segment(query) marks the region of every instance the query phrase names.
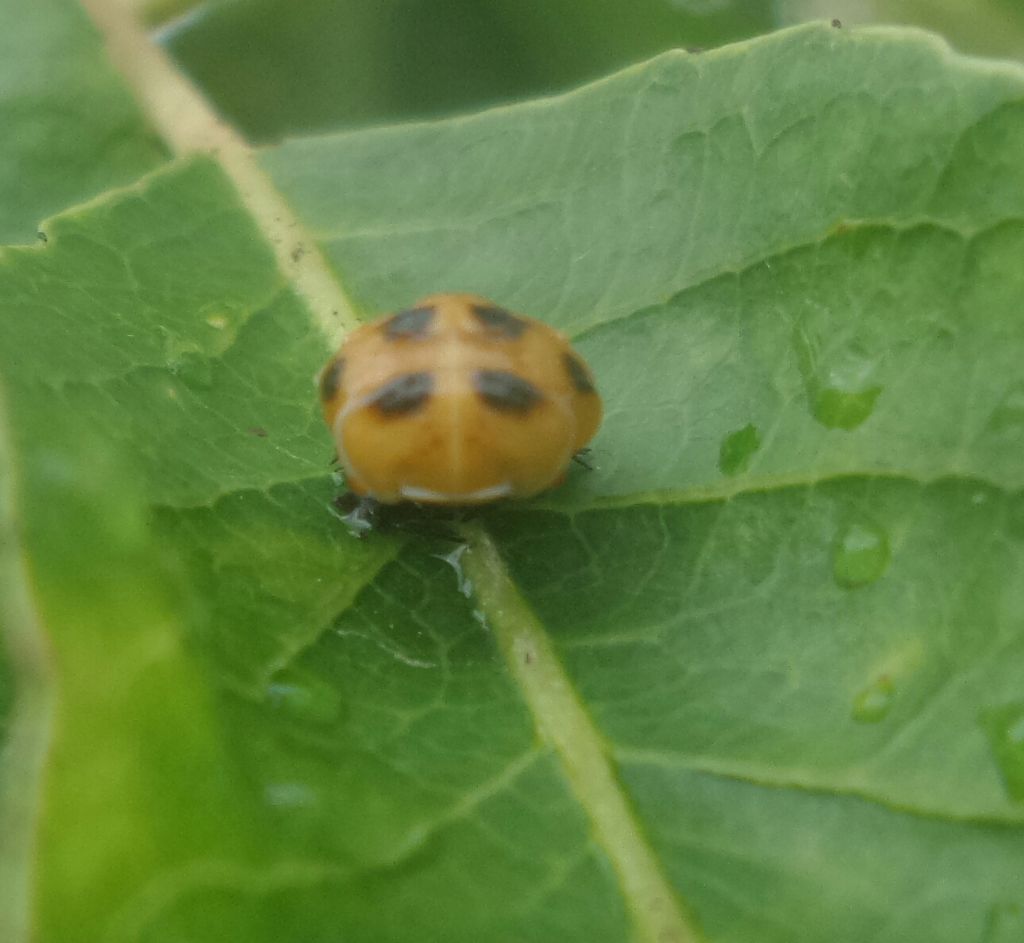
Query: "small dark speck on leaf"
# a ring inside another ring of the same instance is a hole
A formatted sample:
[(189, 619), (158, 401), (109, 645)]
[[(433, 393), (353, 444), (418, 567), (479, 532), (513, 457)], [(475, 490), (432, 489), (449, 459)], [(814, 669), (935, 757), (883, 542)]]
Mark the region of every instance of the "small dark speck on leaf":
[(306, 251), (304, 247), (300, 242), (292, 251), (291, 256), (293, 262), (298, 262), (304, 255)]
[(706, 47), (698, 46), (685, 46), (685, 51), (691, 54), (699, 54), (705, 51)]
[(524, 652), (524, 664), (532, 664), (533, 660), (533, 654), (532, 650), (528, 650)]
[(831, 26), (834, 28), (841, 28), (842, 26), (841, 20), (837, 18), (831, 19)]
[(261, 427), (252, 427), (247, 430), (251, 435), (262, 438), (269, 436), (267, 430)]
[(44, 244), (48, 242), (48, 237), (46, 233), (42, 231), (38, 231), (36, 235), (39, 240)]

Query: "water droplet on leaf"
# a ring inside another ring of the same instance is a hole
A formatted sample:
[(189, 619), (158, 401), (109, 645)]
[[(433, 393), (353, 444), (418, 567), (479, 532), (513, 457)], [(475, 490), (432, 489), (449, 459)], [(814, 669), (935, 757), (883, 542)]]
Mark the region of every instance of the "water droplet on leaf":
[(291, 782), (270, 783), (264, 787), (264, 800), (271, 806), (282, 808), (299, 808), (311, 806), (317, 802), (317, 796), (313, 789), (303, 783)]
[(881, 391), (881, 386), (874, 386), (858, 392), (845, 391), (837, 387), (828, 386), (818, 389), (815, 394), (813, 404), (813, 416), (823, 425), (831, 429), (853, 430), (859, 426), (871, 415), (876, 400)]
[(858, 427), (871, 415), (882, 388), (876, 379), (880, 360), (873, 356), (859, 343), (852, 342), (823, 354), (812, 335), (801, 325), (793, 331), (793, 342), (814, 418), (826, 428), (850, 431)]
[(893, 703), (895, 692), (895, 687), (890, 676), (882, 675), (872, 681), (857, 694), (854, 700), (852, 710), (852, 719), (859, 723), (877, 723), (881, 721), (888, 715)]
[(744, 472), (748, 468), (751, 458), (761, 445), (760, 435), (755, 425), (749, 424), (729, 435), (721, 442), (718, 466), (723, 474), (731, 476)]
[(836, 582), (841, 586), (848, 589), (858, 588), (874, 582), (886, 571), (890, 558), (888, 535), (881, 527), (863, 517), (846, 523), (841, 530), (836, 541), (833, 560), (833, 571)]
[(341, 714), (342, 700), (340, 693), (324, 679), (309, 673), (290, 668), (277, 672), (266, 689), (266, 700), (275, 709), (296, 720), (317, 724), (327, 724), (335, 722)]
[(1008, 795), (1013, 801), (1024, 802), (1024, 701), (1011, 703), (986, 712), (982, 715), (981, 722), (987, 734), (994, 759), (1002, 777)]

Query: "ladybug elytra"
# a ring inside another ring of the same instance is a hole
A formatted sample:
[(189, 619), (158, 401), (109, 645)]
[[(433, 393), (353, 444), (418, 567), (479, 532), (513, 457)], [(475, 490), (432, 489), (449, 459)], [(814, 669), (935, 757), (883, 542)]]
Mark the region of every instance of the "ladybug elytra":
[(351, 492), (387, 504), (409, 501), (427, 504), (471, 505), (509, 497), (529, 497), (562, 481), (570, 460), (595, 436), (603, 411), (589, 368), (561, 334), (542, 322), (512, 313), (483, 298), (464, 294), (435, 294), (401, 312), (380, 318), (355, 330), (319, 375), (320, 400)]

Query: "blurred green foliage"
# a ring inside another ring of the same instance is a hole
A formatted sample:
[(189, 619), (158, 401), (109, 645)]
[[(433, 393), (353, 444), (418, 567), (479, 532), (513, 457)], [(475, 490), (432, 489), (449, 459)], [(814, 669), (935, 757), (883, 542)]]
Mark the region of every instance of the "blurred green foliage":
[(847, 29), (875, 22), (919, 26), (937, 31), (962, 52), (1024, 58), (1024, 4), (1019, 0), (714, 0), (549, 0), (545, 3), (498, 0), (219, 0), (202, 4), (168, 0), (149, 3), (150, 18), (164, 44), (226, 118), (259, 143), (298, 134), (443, 116), (564, 90), (672, 48), (711, 48), (810, 20), (837, 20)]
[(259, 142), (304, 132), (436, 116), (563, 90), (674, 47), (709, 47), (767, 32), (775, 25), (771, 0), (636, 0), (628, 5), (615, 0), (550, 0), (542, 4), (517, 0), (281, 0), (246, 0), (204, 4), (170, 25), (162, 33), (165, 45), (228, 119)]

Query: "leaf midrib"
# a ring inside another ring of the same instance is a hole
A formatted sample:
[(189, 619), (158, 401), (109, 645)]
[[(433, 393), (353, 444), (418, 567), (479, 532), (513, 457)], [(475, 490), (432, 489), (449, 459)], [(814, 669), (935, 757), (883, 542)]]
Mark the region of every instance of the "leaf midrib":
[(661, 865), (633, 811), (610, 762), (608, 747), (584, 708), (543, 627), (517, 589), (493, 541), (479, 523), (469, 523), (461, 529), (470, 549), (465, 558), (466, 572), (508, 668), (519, 687), (541, 736), (557, 752), (573, 794), (592, 824), (597, 839), (616, 872), (624, 898), (641, 938), (652, 943), (697, 943), (700, 937), (684, 905), (662, 872)]
[(80, 0), (84, 8), (107, 41), (108, 54), (157, 131), (178, 155), (205, 153), (214, 158), (234, 185), (239, 197), (272, 248), (280, 271), (289, 280), (332, 347), (337, 346), (346, 331), (357, 325), (354, 308), (323, 257), (316, 242), (259, 165), (248, 143), (221, 119), (160, 47), (152, 43), (128, 6), (115, 0)]

